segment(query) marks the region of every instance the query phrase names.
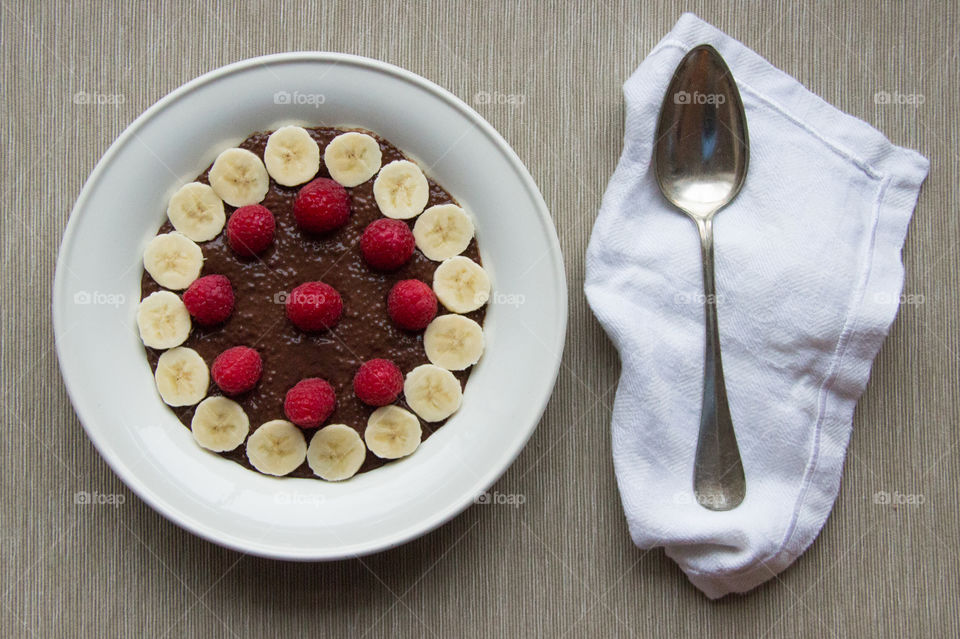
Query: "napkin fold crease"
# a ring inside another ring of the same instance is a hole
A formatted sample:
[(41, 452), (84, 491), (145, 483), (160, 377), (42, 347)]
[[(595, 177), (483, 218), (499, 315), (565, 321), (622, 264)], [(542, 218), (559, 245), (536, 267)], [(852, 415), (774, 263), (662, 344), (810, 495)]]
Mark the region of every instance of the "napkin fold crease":
[[(749, 590), (780, 573), (813, 542), (827, 518), (838, 492), (854, 408), (868, 381), (871, 364), (898, 310), (903, 280), (901, 253), (909, 221), (929, 165), (923, 155), (895, 146), (873, 127), (832, 107), (750, 49), (691, 14), (685, 14), (625, 83), (626, 121), (623, 153), (603, 198), (587, 252), (585, 290), (592, 309), (620, 353), (622, 370), (613, 411), (612, 439), (615, 470), (631, 537), (640, 548), (661, 547), (710, 599)], [(750, 169), (741, 194), (715, 218), (717, 301), (726, 383), (747, 480), (747, 496), (740, 508), (720, 513), (704, 510), (692, 496), (692, 476), (700, 409), (704, 336), (699, 241), (694, 223), (662, 199), (651, 171), (652, 144), (661, 101), (676, 65), (689, 49), (704, 42), (716, 47), (731, 69), (744, 101), (751, 144)]]

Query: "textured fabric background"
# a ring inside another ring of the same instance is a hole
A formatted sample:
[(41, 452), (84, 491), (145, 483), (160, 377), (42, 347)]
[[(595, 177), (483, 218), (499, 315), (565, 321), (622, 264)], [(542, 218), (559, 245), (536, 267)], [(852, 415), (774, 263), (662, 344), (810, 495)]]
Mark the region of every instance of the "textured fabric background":
[[(957, 2), (793, 3), (750, 0), (627, 3), (609, 0), (555, 3), (518, 0), (248, 3), (0, 1), (3, 108), (2, 254), (0, 407), (3, 411), (0, 636), (373, 636), (902, 637), (957, 636), (960, 569), (958, 483), (958, 272), (958, 30)], [(89, 443), (69, 404), (57, 368), (49, 309), (55, 258), (69, 210), (87, 176), (114, 138), (142, 111), (175, 87), (222, 64), (265, 53), (320, 48), (366, 55), (403, 66), (444, 86), (478, 109), (512, 144), (535, 177), (554, 216), (566, 258), (570, 292), (570, 327), (562, 372), (551, 405), (527, 449), (493, 489), (523, 498), (523, 505), (478, 505), (424, 538), (370, 558), (326, 564), (293, 564), (242, 556), (196, 538), (164, 520), (124, 488)], [(617, 496), (609, 451), (608, 422), (619, 362), (582, 297), (583, 253), (600, 198), (620, 150), (624, 122), (620, 85), (684, 10), (692, 10), (756, 50), (828, 101), (880, 128), (896, 143), (921, 150), (932, 164), (904, 249), (906, 280), (902, 307), (858, 409), (840, 497), (819, 539), (792, 569), (748, 595), (709, 603), (659, 551), (640, 552), (630, 544)], [(79, 505), (74, 498), (79, 491), (112, 495), (118, 506)]]

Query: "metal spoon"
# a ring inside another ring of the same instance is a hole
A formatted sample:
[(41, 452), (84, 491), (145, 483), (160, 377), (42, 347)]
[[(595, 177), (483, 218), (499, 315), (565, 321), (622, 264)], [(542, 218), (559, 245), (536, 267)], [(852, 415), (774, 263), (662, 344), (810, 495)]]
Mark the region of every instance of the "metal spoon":
[(677, 67), (662, 104), (656, 133), (653, 160), (658, 185), (665, 198), (693, 219), (699, 230), (702, 252), (706, 340), (705, 347), (704, 390), (694, 472), (694, 490), (698, 503), (711, 510), (731, 510), (742, 502), (746, 489), (744, 472), (730, 414), (723, 374), (718, 329), (714, 273), (712, 217), (736, 196), (744, 181), (747, 171), (749, 148), (744, 108), (730, 71), (717, 51), (709, 45), (701, 45), (690, 50)]

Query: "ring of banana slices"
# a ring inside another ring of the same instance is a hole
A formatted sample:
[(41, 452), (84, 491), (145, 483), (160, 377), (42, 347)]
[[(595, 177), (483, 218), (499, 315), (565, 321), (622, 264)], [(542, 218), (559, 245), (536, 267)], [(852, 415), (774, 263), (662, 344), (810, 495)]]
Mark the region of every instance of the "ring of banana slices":
[[(189, 426), (197, 445), (219, 454), (244, 449), (246, 459), (257, 472), (280, 477), (306, 465), (315, 477), (328, 481), (345, 481), (360, 471), (369, 452), (386, 461), (413, 455), (423, 439), (423, 422), (435, 425), (453, 415), (463, 403), (462, 383), (455, 374), (478, 364), (486, 344), (482, 324), (466, 315), (482, 308), (490, 298), (492, 282), (482, 266), (464, 254), (476, 234), (472, 217), (456, 203), (430, 204), (430, 182), (416, 163), (406, 159), (384, 163), (379, 141), (362, 131), (342, 131), (322, 148), (308, 130), (299, 126), (283, 126), (270, 134), (261, 156), (244, 148), (228, 148), (219, 153), (207, 173), (207, 183), (194, 181), (183, 184), (170, 196), (166, 211), (172, 231), (155, 235), (145, 246), (143, 268), (161, 289), (142, 298), (136, 313), (137, 330), (145, 347), (160, 352), (153, 373), (160, 398), (171, 407), (193, 407)], [(401, 401), (373, 409), (364, 425), (331, 423), (317, 429), (302, 429), (282, 417), (253, 426), (240, 400), (211, 393), (210, 363), (188, 344), (194, 326), (181, 294), (200, 276), (204, 266), (203, 244), (220, 236), (233, 209), (264, 201), (272, 181), (285, 187), (299, 187), (318, 177), (322, 165), (334, 181), (349, 189), (373, 180), (372, 190), (376, 204), (383, 217), (408, 221), (418, 250), (436, 264), (431, 287), (444, 310), (424, 329), (422, 342), (427, 362), (405, 372)]]

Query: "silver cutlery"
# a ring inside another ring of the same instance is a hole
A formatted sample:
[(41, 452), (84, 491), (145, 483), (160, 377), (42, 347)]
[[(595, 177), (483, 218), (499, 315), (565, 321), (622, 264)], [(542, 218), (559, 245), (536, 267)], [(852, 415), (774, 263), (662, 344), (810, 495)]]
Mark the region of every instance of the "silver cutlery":
[(744, 471), (729, 408), (722, 366), (714, 275), (713, 216), (738, 194), (746, 177), (749, 153), (748, 135), (743, 105), (731, 72), (717, 51), (709, 45), (701, 45), (690, 50), (677, 67), (661, 107), (654, 146), (653, 161), (657, 182), (664, 197), (696, 222), (701, 242), (705, 321), (704, 385), (693, 482), (697, 502), (710, 510), (723, 511), (733, 509), (743, 501), (746, 490)]

